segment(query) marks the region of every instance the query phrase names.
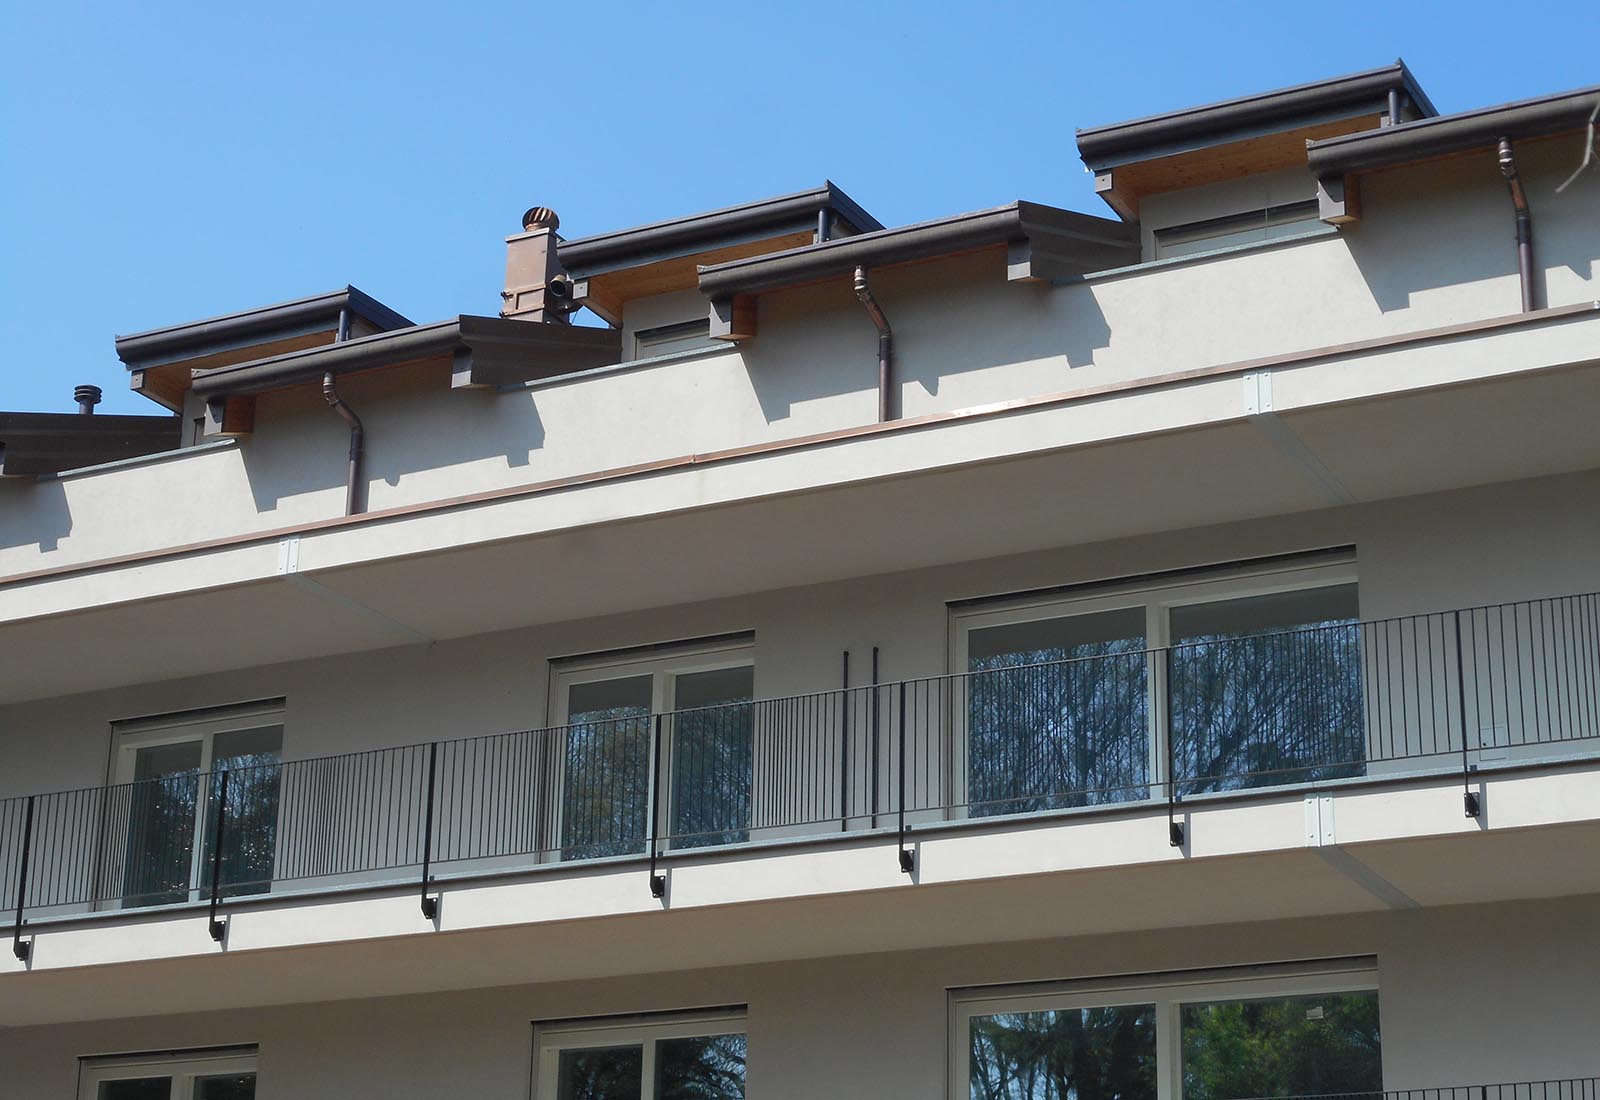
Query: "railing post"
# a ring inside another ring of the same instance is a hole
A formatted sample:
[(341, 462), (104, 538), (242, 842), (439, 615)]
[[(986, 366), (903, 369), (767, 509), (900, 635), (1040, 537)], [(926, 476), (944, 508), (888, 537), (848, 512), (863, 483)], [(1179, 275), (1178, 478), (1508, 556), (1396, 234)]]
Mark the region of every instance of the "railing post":
[(662, 731), (663, 715), (655, 714), (650, 759), (650, 776), (648, 806), (649, 880), (650, 892), (653, 898), (660, 899), (664, 897), (666, 885), (665, 876), (658, 873), (659, 821), (660, 792), (661, 780), (660, 767), (662, 756)]
[(1461, 629), (1461, 612), (1457, 610), (1453, 614), (1458, 682), (1458, 703), (1461, 740), (1461, 756), (1463, 787), (1463, 799), (1465, 816), (1469, 818), (1479, 818), (1481, 806), (1478, 794), (1470, 789), (1470, 765), (1468, 743), (1468, 730), (1465, 695), (1465, 673)]
[(429, 748), (427, 789), (420, 889), (420, 909), (425, 919), (431, 921), (437, 918), (439, 909), (438, 898), (430, 895), (429, 884), (431, 865), (431, 845), (433, 830), (438, 742), (431, 742)]
[(24, 942), (22, 938), (24, 901), (28, 880), (29, 865), (31, 852), (31, 840), (34, 816), (35, 796), (29, 795), (26, 800), (25, 817), (17, 894), (13, 949), (14, 956), (21, 962), (27, 963), (31, 956), (31, 942)]
[(226, 933), (226, 922), (218, 918), (222, 885), (221, 879), (222, 854), (224, 838), (226, 805), (229, 780), (229, 773), (225, 768), (220, 774), (217, 797), (217, 810), (213, 840), (210, 908), (208, 926), (210, 936), (216, 943), (222, 943)]
[(1157, 703), (1162, 712), (1155, 716), (1160, 730), (1164, 732), (1166, 768), (1166, 781), (1168, 796), (1169, 846), (1182, 849), (1186, 840), (1186, 825), (1177, 819), (1177, 783), (1175, 743), (1176, 737), (1176, 724), (1173, 719), (1174, 709), (1172, 705), (1173, 688), (1172, 661), (1172, 649), (1170, 645), (1163, 649), (1163, 666), (1164, 672), (1162, 690), (1157, 696)]
[(899, 749), (898, 778), (898, 859), (900, 870), (908, 874), (913, 873), (915, 854), (906, 845), (906, 779), (907, 761), (906, 714), (907, 684), (903, 681), (899, 684), (898, 699), (899, 710), (898, 721), (898, 743)]
[(849, 688), (850, 654), (846, 649), (843, 654), (840, 730), (840, 745), (839, 790), (841, 832), (848, 831), (849, 813), (849, 729), (850, 707)]
[(880, 737), (881, 715), (881, 692), (879, 684), (879, 647), (874, 646), (872, 650), (871, 679), (872, 690), (871, 695), (872, 704), (871, 711), (871, 825), (875, 830), (879, 823), (881, 768), (881, 748)]

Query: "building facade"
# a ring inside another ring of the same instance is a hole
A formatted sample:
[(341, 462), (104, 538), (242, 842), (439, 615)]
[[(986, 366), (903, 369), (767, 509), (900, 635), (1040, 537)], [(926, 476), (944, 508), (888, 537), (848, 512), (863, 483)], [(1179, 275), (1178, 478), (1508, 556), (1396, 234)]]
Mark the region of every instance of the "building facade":
[(416, 325), (356, 288), (118, 338), (115, 350), (159, 415), (102, 416), (85, 386), (77, 413), (0, 413), (0, 913), (0, 1097), (489, 1097), (577, 1100), (857, 1097), (1013, 1100), (1239, 1100), (1389, 1092), (1411, 1100), (1598, 1100), (1600, 941), (1600, 173), (1584, 171), (1600, 90), (1441, 116), (1402, 64), (1076, 134), (1105, 218), (1026, 201), (887, 229), (834, 185), (633, 229), (570, 238), (542, 207), (509, 240), (500, 314)]

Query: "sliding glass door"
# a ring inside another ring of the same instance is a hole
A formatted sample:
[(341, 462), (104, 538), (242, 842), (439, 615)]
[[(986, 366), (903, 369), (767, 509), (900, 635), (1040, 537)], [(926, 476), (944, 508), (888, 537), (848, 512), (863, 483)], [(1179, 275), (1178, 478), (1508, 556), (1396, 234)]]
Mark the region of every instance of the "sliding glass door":
[(1181, 794), (1234, 789), (1361, 774), (1365, 759), (1361, 644), (1353, 561), (1310, 566), (1197, 578), (1162, 585), (1060, 597), (999, 602), (963, 609), (955, 615), (952, 645), (959, 676), (951, 743), (953, 802), (959, 814), (982, 816), (1105, 804), (1163, 794), (1170, 767)]
[[(668, 847), (692, 847), (746, 840), (751, 822), (754, 672), (750, 645), (741, 643), (646, 655), (565, 663), (557, 668), (555, 714), (561, 744), (559, 808), (556, 817), (561, 859), (572, 859), (631, 854), (643, 851), (650, 832), (649, 807), (659, 805), (657, 829)], [(660, 759), (654, 775), (650, 766), (660, 713)], [(651, 798), (658, 782), (661, 798)]]
[(1315, 966), (1267, 968), (1236, 977), (1226, 971), (1111, 983), (1074, 983), (958, 993), (954, 998), (951, 1077), (956, 1096), (976, 1100), (1249, 1100), (1376, 1095), (1384, 1088), (1376, 973), (1367, 966), (1336, 964), (1321, 972)]
[(119, 724), (116, 733), (116, 786), (108, 791), (106, 809), (110, 864), (106, 898), (127, 906), (168, 904), (209, 898), (222, 773), (228, 775), (220, 867), (224, 896), (268, 891), (275, 867), (278, 826), (282, 737), (281, 710), (242, 709)]

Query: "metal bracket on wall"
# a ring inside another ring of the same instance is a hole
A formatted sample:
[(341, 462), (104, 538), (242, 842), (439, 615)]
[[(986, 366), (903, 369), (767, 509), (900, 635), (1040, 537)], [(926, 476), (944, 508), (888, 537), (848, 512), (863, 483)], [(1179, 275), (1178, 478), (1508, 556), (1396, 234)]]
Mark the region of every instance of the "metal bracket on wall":
[(1270, 370), (1264, 369), (1245, 373), (1242, 377), (1243, 387), (1243, 409), (1246, 416), (1284, 456), (1292, 460), (1315, 483), (1332, 504), (1343, 505), (1358, 503), (1358, 499), (1311, 447), (1280, 418), (1275, 408)]
[(381, 628), (401, 636), (413, 644), (432, 645), (433, 638), (301, 572), (300, 561), (300, 535), (279, 539), (277, 574), (304, 591), (328, 603), (344, 609)]

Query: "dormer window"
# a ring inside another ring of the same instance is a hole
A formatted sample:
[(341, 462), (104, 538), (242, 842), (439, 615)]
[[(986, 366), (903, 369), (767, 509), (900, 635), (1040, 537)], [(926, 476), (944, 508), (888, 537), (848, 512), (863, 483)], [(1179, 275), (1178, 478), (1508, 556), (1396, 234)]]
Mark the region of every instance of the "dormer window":
[(699, 319), (639, 330), (635, 335), (634, 359), (644, 359), (715, 346), (716, 342), (709, 335), (709, 317), (703, 317)]
[(1227, 247), (1263, 242), (1297, 234), (1314, 227), (1318, 221), (1318, 205), (1315, 199), (1279, 205), (1247, 213), (1209, 219), (1156, 230), (1154, 236), (1156, 260), (1197, 254)]

